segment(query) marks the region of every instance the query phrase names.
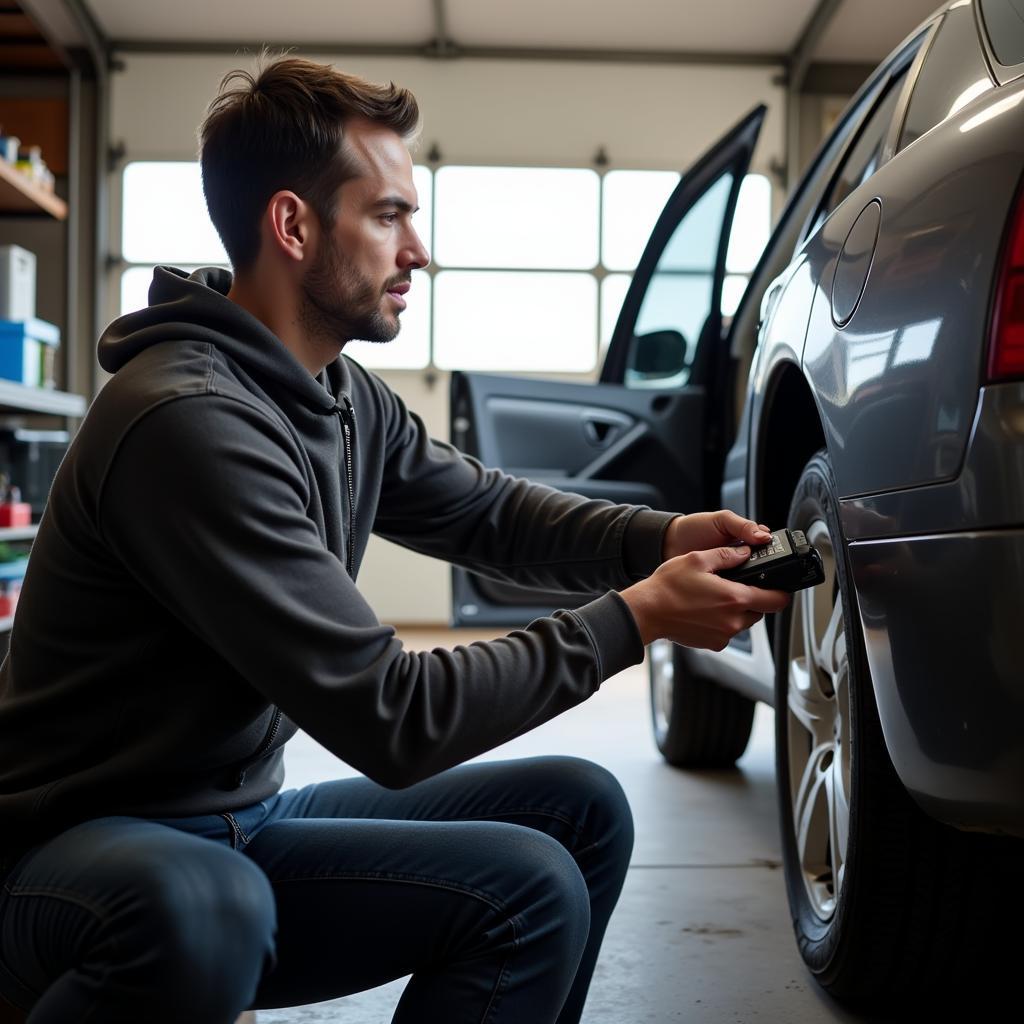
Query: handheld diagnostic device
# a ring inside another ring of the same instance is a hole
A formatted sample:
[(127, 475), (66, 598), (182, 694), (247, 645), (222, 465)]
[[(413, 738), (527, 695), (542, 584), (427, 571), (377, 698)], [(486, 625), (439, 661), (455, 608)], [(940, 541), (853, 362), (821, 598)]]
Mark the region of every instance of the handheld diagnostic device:
[(807, 541), (803, 531), (783, 529), (772, 532), (772, 540), (764, 545), (753, 547), (749, 559), (737, 567), (719, 572), (723, 578), (766, 589), (776, 589), (792, 593), (824, 582), (825, 576), (820, 553)]

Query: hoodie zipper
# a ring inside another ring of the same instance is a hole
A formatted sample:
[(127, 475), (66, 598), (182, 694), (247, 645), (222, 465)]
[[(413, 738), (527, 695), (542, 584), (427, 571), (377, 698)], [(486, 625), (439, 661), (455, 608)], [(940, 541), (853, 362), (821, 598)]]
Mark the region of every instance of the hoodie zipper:
[[(349, 505), (349, 522), (346, 567), (351, 578), (354, 573), (355, 509), (353, 440), (354, 439), (355, 419), (354, 409), (348, 396), (343, 395), (343, 405), (336, 404), (335, 409), (338, 413), (342, 426), (345, 468)], [(236, 781), (236, 788), (240, 788), (244, 783), (248, 768), (259, 761), (271, 747), (278, 731), (283, 715), (280, 709), (275, 709), (275, 714), (270, 727), (262, 743), (245, 767), (239, 771)]]
[(353, 444), (354, 440), (355, 420), (354, 409), (348, 396), (343, 395), (344, 406), (336, 405), (342, 425), (344, 454), (350, 516), (347, 547), (346, 568), (350, 577), (354, 577), (354, 549), (356, 516), (355, 509)]
[(275, 708), (271, 724), (263, 740), (255, 753), (238, 773), (236, 780), (236, 788), (241, 788), (244, 784), (247, 772), (249, 768), (263, 758), (272, 745), (280, 726), (283, 714), (279, 708)]

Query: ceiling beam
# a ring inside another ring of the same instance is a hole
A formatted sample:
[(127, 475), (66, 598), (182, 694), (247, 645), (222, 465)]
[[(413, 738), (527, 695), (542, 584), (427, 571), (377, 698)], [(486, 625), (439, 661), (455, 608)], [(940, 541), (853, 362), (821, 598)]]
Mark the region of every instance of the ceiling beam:
[(454, 45), (448, 36), (445, 0), (432, 0), (435, 27), (434, 44), (438, 57), (453, 56)]
[(786, 79), (787, 94), (786, 113), (786, 140), (785, 175), (787, 187), (792, 189), (800, 169), (800, 98), (804, 81), (820, 41), (844, 0), (818, 0), (816, 5), (788, 57)]
[(23, 11), (67, 69), (75, 68), (75, 60), (70, 50), (83, 42), (59, 0), (20, 0)]
[(421, 45), (331, 43), (323, 41), (293, 43), (256, 41), (216, 41), (113, 39), (110, 43), (111, 49), (118, 53), (201, 55), (206, 54), (245, 55), (258, 53), (268, 44), (274, 49), (329, 56), (444, 58), (615, 63), (672, 65), (778, 67), (787, 63), (787, 55), (779, 53), (705, 52), (666, 50), (585, 48), (551, 48), (454, 45), (449, 39), (444, 53), (439, 53), (436, 41)]

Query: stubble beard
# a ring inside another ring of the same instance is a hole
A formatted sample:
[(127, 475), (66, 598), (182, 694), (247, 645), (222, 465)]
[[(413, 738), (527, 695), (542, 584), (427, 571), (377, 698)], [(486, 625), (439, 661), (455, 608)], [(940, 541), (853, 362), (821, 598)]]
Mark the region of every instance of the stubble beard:
[(380, 307), (386, 289), (409, 278), (402, 277), (389, 281), (382, 290), (360, 274), (330, 239), (324, 239), (315, 263), (303, 280), (300, 322), (307, 333), (318, 340), (336, 344), (340, 341), (359, 340), (381, 343), (392, 341), (398, 334), (401, 326), (397, 314), (392, 318), (385, 317)]

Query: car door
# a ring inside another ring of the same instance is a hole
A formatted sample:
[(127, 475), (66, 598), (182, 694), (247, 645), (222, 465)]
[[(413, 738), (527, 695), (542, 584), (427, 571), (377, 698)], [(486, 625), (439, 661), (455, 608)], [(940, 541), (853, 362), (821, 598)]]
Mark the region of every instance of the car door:
[[(746, 116), (683, 175), (658, 219), (629, 286), (596, 384), (462, 372), (451, 374), (450, 427), (453, 444), (487, 464), (574, 493), (666, 510), (697, 511), (718, 499), (712, 482), (720, 468), (721, 452), (715, 450), (717, 416), (707, 400), (721, 391), (721, 375), (726, 372), (721, 311), (726, 255), (736, 203), (766, 112), (762, 104)], [(551, 593), (496, 582), (459, 568), (452, 568), (452, 625), (519, 626), (558, 607), (575, 607), (595, 595)]]

